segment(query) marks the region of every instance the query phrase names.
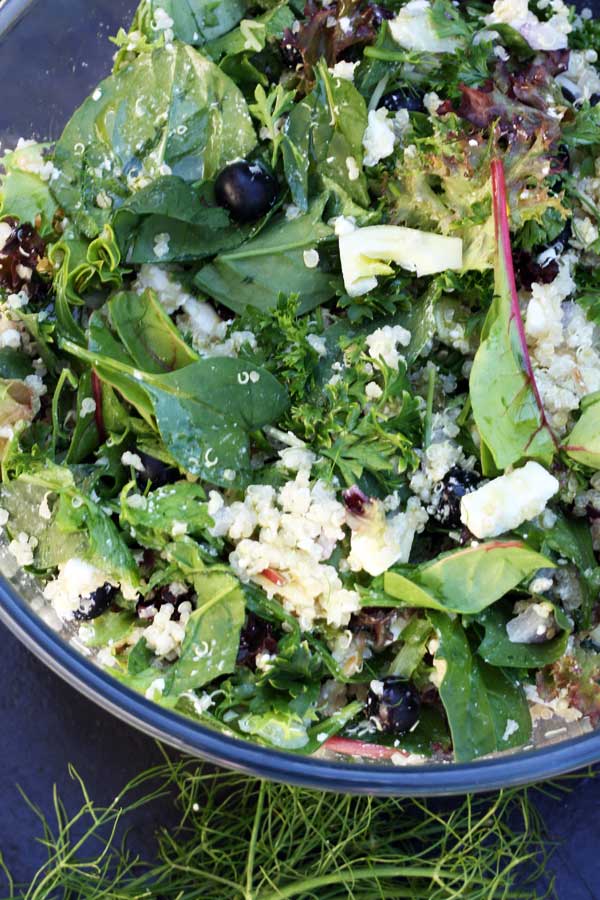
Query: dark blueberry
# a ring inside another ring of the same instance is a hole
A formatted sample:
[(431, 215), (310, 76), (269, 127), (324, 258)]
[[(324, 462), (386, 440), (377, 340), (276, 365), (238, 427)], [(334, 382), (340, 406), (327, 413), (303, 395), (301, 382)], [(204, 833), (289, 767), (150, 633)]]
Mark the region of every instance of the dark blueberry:
[(175, 608), (172, 617), (173, 621), (178, 621), (179, 617), (179, 606), (184, 602), (193, 602), (194, 596), (194, 592), (190, 589), (184, 592), (173, 592), (170, 585), (164, 585), (155, 589), (144, 597), (140, 597), (136, 606), (136, 613), (138, 617), (146, 622), (151, 623), (159, 609), (166, 604), (171, 604)]
[(413, 112), (424, 112), (425, 108), (423, 102), (424, 95), (421, 91), (397, 89), (383, 95), (378, 103), (379, 108), (384, 107), (392, 112), (404, 109)]
[(364, 515), (367, 507), (371, 503), (371, 499), (358, 488), (359, 487), (355, 485), (344, 491), (342, 496), (346, 507), (352, 514), (360, 517)]
[(381, 25), (384, 20), (389, 20), (395, 17), (395, 12), (377, 4), (371, 3), (370, 7), (372, 11), (372, 21), (377, 26)]
[(89, 595), (84, 597), (80, 597), (80, 608), (74, 612), (75, 619), (81, 621), (88, 621), (96, 618), (106, 611), (112, 604), (115, 596), (117, 592), (117, 588), (107, 582)]
[(561, 85), (562, 94), (566, 100), (570, 103), (574, 103), (577, 97), (570, 89), (563, 85)]
[(240, 637), (240, 644), (237, 659), (238, 665), (246, 666), (254, 670), (256, 666), (256, 659), (259, 654), (266, 653), (271, 654), (276, 653), (278, 646), (271, 624), (252, 613), (248, 611)]
[(421, 700), (418, 691), (410, 681), (397, 676), (389, 676), (378, 682), (373, 682), (368, 694), (366, 704), (366, 710), (369, 717), (375, 720), (377, 725), (383, 732), (400, 735), (407, 733), (418, 722), (421, 709)]
[(282, 60), (285, 66), (294, 70), (303, 64), (302, 56), (299, 50), (289, 39), (284, 37), (280, 44), (280, 51)]
[(441, 483), (441, 488), (439, 492), (437, 505), (433, 516), (439, 523), (451, 528), (461, 528), (460, 505), (462, 497), (476, 489), (480, 481), (480, 476), (476, 473), (454, 466), (447, 474)]
[(594, 93), (590, 98), (590, 105), (593, 107), (599, 104), (600, 102), (600, 93)]
[(253, 222), (264, 216), (275, 204), (278, 194), (278, 187), (275, 178), (270, 174), (258, 163), (249, 163), (243, 159), (225, 167), (218, 176), (215, 185), (215, 195), (217, 203), (228, 210), (233, 219), (241, 223)]
[(136, 471), (136, 482), (140, 490), (143, 491), (150, 485), (154, 490), (179, 480), (180, 474), (178, 470), (169, 466), (160, 460), (139, 450), (138, 453), (144, 467), (143, 471)]

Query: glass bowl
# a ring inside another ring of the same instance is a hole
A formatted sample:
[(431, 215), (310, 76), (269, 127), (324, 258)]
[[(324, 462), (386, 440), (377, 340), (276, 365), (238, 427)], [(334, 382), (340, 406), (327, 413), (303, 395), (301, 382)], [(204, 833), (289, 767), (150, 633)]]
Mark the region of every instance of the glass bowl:
[[(580, 726), (565, 729), (562, 721), (547, 724), (529, 748), (467, 764), (439, 763), (396, 766), (333, 756), (305, 757), (277, 751), (224, 735), (159, 706), (120, 684), (79, 650), (49, 617), (34, 579), (19, 569), (5, 547), (0, 546), (0, 619), (40, 659), (82, 693), (123, 720), (174, 747), (221, 765), (263, 777), (323, 789), (360, 793), (404, 795), (442, 795), (492, 789), (546, 779), (600, 760), (600, 732), (583, 733)], [(118, 0), (0, 0), (0, 82), (3, 91), (0, 106), (0, 147), (13, 147), (20, 136), (55, 139), (73, 110), (110, 69), (112, 53), (108, 37), (131, 18), (135, 3)]]

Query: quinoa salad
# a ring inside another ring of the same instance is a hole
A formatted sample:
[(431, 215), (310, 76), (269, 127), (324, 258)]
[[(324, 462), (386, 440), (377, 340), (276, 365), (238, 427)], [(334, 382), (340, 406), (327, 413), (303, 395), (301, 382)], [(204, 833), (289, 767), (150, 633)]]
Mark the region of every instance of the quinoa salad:
[(538, 720), (591, 730), (600, 720), (600, 162), (600, 22), (558, 0), (413, 0), (398, 2), (295, 0), (143, 0), (131, 25), (117, 34), (113, 70), (76, 112), (55, 144), (22, 139), (0, 159), (0, 522), (8, 555), (40, 584), (45, 617), (116, 678), (153, 701), (229, 734), (295, 753), (337, 752), (402, 764), (431, 757), (464, 761), (530, 744)]

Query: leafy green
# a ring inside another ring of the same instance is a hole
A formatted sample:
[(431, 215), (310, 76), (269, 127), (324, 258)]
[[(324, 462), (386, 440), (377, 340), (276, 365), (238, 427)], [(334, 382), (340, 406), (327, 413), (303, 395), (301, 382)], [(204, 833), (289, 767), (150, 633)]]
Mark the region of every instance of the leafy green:
[(215, 567), (195, 576), (193, 581), (197, 596), (197, 606), (188, 620), (179, 658), (169, 671), (166, 678), (165, 695), (176, 696), (188, 690), (201, 687), (215, 678), (233, 671), (235, 667), (245, 610), (244, 595), (238, 580), (223, 567)]
[[(171, 28), (176, 39), (194, 46), (200, 46), (225, 34), (237, 25), (242, 18), (247, 6), (246, 0), (196, 0), (150, 0), (150, 11), (154, 16), (159, 9), (173, 21)], [(161, 33), (151, 27), (151, 35), (157, 36)]]
[(596, 395), (591, 395), (581, 403), (581, 416), (568, 436), (564, 447), (569, 457), (582, 464), (595, 469), (600, 468), (600, 398)]
[(278, 121), (294, 107), (295, 91), (286, 91), (281, 84), (277, 84), (267, 95), (262, 85), (257, 85), (254, 92), (255, 103), (249, 107), (251, 113), (266, 131), (268, 139), (272, 143), (271, 166), (275, 167), (278, 157), (281, 144), (284, 138)]
[[(102, 379), (127, 395), (131, 402), (139, 403), (142, 414), (147, 413), (149, 403), (167, 450), (185, 471), (225, 487), (242, 486), (250, 479), (249, 433), (277, 420), (287, 408), (287, 396), (285, 390), (269, 372), (236, 359), (226, 358), (202, 359), (174, 372), (162, 375), (143, 372), (114, 358), (81, 348), (66, 340), (62, 346), (74, 356), (93, 365)], [(131, 388), (142, 393), (141, 400), (132, 400)]]
[(52, 171), (52, 165), (45, 162), (44, 158), (50, 148), (47, 144), (26, 143), (24, 147), (3, 154), (1, 163), (4, 173), (0, 178), (0, 217), (13, 216), (22, 222), (33, 223), (42, 237), (49, 237), (53, 231), (53, 222), (57, 209), (57, 205), (50, 192), (49, 181), (52, 173), (46, 178), (42, 178), (38, 172), (48, 165)]
[(600, 110), (595, 106), (591, 107), (588, 100), (580, 105), (571, 121), (566, 123), (562, 130), (561, 139), (568, 148), (587, 147), (600, 144)]
[(437, 559), (408, 571), (407, 575), (391, 570), (384, 574), (384, 592), (392, 597), (401, 600), (403, 605), (449, 612), (466, 614), (479, 612), (495, 602), (540, 568), (555, 566), (552, 562), (520, 541), (491, 541), (440, 555)]
[(470, 397), (474, 418), (482, 440), (498, 468), (504, 469), (524, 458), (534, 458), (546, 463), (551, 462), (555, 449), (555, 438), (547, 421), (535, 380), (527, 346), (514, 277), (508, 226), (506, 193), (502, 163), (494, 159), (492, 166), (493, 193), (497, 240), (495, 271), (495, 296), (484, 326), (481, 343), (474, 360), (470, 376)]
[(467, 637), (459, 619), (451, 619), (442, 613), (430, 612), (429, 616), (439, 637), (439, 646), (435, 654), (441, 677), (439, 692), (448, 718), (456, 762), (468, 761), (493, 752), (523, 745), (529, 738), (531, 731), (531, 720), (528, 705), (522, 688), (511, 676), (499, 668), (494, 668), (472, 654)]
[(115, 231), (123, 256), (132, 264), (157, 263), (156, 246), (162, 235), (168, 235), (168, 243), (160, 258), (160, 263), (194, 261), (203, 259), (221, 251), (236, 248), (245, 238), (249, 229), (232, 225), (225, 210), (215, 205), (212, 188), (209, 184), (198, 186), (189, 184), (181, 178), (172, 175), (160, 177), (131, 196), (116, 212), (114, 222)]
[(172, 174), (190, 182), (211, 181), (227, 161), (247, 155), (254, 147), (256, 138), (245, 100), (236, 85), (212, 62), (187, 45), (177, 44), (143, 55), (102, 82), (93, 97), (88, 98), (68, 123), (55, 148), (55, 164), (60, 173), (52, 184), (52, 190), (59, 204), (87, 236), (94, 237), (137, 188), (143, 187), (162, 175)]
[(195, 284), (213, 298), (235, 312), (242, 313), (247, 306), (266, 311), (276, 306), (281, 294), (299, 296), (299, 313), (305, 313), (334, 296), (337, 280), (320, 266), (311, 269), (304, 264), (303, 250), (317, 248), (320, 243), (333, 235), (333, 229), (322, 221), (327, 196), (324, 195), (313, 203), (305, 214), (291, 220), (275, 216), (259, 234), (234, 251), (219, 254), (212, 263), (201, 269), (196, 276)]
[(363, 155), (362, 141), (367, 122), (367, 114), (365, 102), (353, 84), (346, 79), (333, 78), (323, 63), (317, 66), (317, 80), (314, 90), (294, 107), (286, 121), (283, 132), (283, 158), (285, 174), (295, 204), (302, 210), (307, 210), (313, 197), (325, 189), (342, 192), (361, 207), (369, 207), (369, 197), (362, 165)]
[[(172, 540), (173, 529), (176, 524), (185, 525), (186, 533), (192, 536), (200, 534), (210, 526), (212, 521), (207, 512), (205, 492), (199, 484), (182, 481), (158, 489), (143, 496), (131, 492), (129, 485), (121, 495), (121, 524), (129, 529), (141, 545), (161, 550), (167, 541)], [(127, 502), (134, 499), (135, 503)]]
[(541, 668), (559, 659), (565, 652), (568, 643), (571, 627), (563, 612), (555, 607), (555, 617), (561, 629), (553, 639), (539, 643), (514, 643), (510, 641), (505, 627), (513, 616), (510, 604), (497, 604), (485, 610), (478, 615), (476, 621), (484, 630), (484, 636), (477, 649), (478, 654), (490, 665), (517, 668)]

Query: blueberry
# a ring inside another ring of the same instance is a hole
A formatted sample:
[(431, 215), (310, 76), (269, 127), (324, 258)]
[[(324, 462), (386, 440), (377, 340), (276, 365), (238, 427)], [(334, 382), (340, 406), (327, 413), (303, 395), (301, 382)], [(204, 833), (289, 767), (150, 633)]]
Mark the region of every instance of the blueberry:
[(85, 597), (80, 597), (80, 608), (74, 612), (74, 619), (81, 621), (88, 621), (96, 618), (106, 611), (112, 604), (117, 591), (116, 587), (107, 582)]
[(275, 204), (278, 194), (278, 187), (275, 178), (270, 174), (258, 163), (248, 163), (244, 159), (230, 164), (223, 169), (217, 178), (215, 185), (215, 195), (217, 203), (228, 210), (233, 219), (241, 223), (253, 222), (264, 216)]
[(562, 94), (569, 103), (574, 103), (577, 97), (570, 89), (563, 85), (561, 85)]
[(373, 23), (377, 26), (380, 26), (384, 20), (390, 20), (394, 18), (395, 12), (378, 4), (371, 3), (370, 8), (372, 12)]
[(421, 709), (421, 702), (419, 694), (412, 682), (397, 676), (389, 676), (380, 681), (371, 682), (371, 687), (368, 694), (366, 704), (366, 710), (369, 717), (375, 720), (376, 724), (383, 732), (400, 735), (407, 733), (418, 722)]
[(300, 52), (290, 39), (284, 36), (284, 37), (280, 44), (280, 52), (283, 63), (287, 67), (294, 70), (301, 66), (303, 61), (302, 56)]
[(600, 93), (594, 93), (590, 98), (590, 106), (594, 107), (600, 103)]
[(413, 112), (425, 112), (423, 100), (424, 95), (421, 91), (397, 89), (383, 95), (378, 104), (379, 108), (384, 107), (393, 112), (403, 109)]
[(175, 608), (171, 618), (175, 621), (179, 621), (179, 607), (182, 603), (187, 602), (193, 603), (195, 595), (192, 588), (182, 593), (172, 593), (170, 585), (164, 585), (154, 589), (144, 597), (140, 597), (136, 605), (136, 615), (147, 623), (151, 623), (159, 609), (166, 604), (170, 604)]
[(256, 659), (259, 654), (264, 653), (274, 654), (277, 650), (278, 642), (274, 635), (271, 624), (252, 613), (248, 611), (240, 637), (240, 644), (237, 659), (237, 664), (254, 670), (256, 666)]
[(476, 489), (481, 477), (476, 473), (457, 467), (452, 467), (440, 484), (440, 488), (437, 505), (433, 516), (439, 523), (451, 528), (461, 528), (460, 505), (462, 497)]
[(136, 482), (140, 491), (144, 491), (150, 484), (153, 489), (157, 489), (178, 480), (180, 475), (177, 469), (169, 466), (160, 460), (148, 454), (137, 451), (144, 467), (144, 471), (136, 471)]

